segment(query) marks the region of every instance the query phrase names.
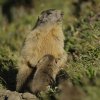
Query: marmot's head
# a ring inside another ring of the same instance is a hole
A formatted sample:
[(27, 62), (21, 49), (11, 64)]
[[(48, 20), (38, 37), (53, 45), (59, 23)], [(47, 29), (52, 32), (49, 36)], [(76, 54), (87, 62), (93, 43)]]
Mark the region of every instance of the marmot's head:
[(43, 24), (52, 23), (50, 24), (58, 23), (62, 22), (63, 14), (64, 13), (59, 10), (51, 9), (48, 10), (45, 11), (44, 10), (38, 18), (37, 25)]

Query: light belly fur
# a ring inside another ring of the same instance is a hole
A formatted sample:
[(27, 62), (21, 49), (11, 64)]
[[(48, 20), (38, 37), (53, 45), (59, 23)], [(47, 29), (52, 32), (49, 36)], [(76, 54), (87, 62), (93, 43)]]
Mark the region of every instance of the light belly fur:
[(37, 45), (39, 46), (38, 49), (38, 53), (40, 54), (37, 54), (41, 56), (39, 58), (43, 57), (45, 55), (50, 54), (57, 58), (63, 53), (63, 49), (59, 43), (59, 41), (54, 37), (49, 34), (49, 36), (43, 37), (45, 38), (41, 40), (43, 41), (39, 42), (41, 44)]

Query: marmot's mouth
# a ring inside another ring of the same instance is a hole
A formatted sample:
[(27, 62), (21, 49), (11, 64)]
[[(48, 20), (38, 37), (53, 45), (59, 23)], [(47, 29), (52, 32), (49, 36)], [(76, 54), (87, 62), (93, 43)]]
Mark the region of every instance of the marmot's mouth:
[(63, 18), (61, 15), (61, 18), (58, 19), (57, 22), (62, 22)]
[(58, 19), (57, 22), (61, 22), (62, 20), (63, 19)]

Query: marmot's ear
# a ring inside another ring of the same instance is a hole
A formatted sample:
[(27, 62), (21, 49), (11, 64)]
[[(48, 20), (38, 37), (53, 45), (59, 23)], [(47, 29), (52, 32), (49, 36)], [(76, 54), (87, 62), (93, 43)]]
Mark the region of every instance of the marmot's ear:
[(60, 59), (61, 58), (56, 58), (55, 60), (56, 64), (57, 64)]
[(55, 59), (55, 63), (57, 64), (57, 59)]
[(41, 15), (39, 15), (38, 18), (39, 20), (41, 17)]
[(41, 14), (42, 15), (47, 11), (42, 11)]
[(44, 22), (43, 21), (43, 17), (44, 16), (40, 15), (39, 14), (37, 22), (40, 23)]

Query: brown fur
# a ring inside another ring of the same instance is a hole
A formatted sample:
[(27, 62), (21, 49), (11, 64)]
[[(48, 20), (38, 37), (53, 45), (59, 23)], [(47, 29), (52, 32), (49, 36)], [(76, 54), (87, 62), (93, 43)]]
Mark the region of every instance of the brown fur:
[(59, 87), (60, 91), (58, 95), (58, 99), (56, 100), (84, 100), (85, 96), (84, 92), (78, 87), (77, 86), (73, 86), (71, 82), (68, 80), (67, 81), (63, 81), (63, 82), (59, 84), (58, 89)]
[(38, 70), (37, 68), (36, 72), (37, 73), (35, 73), (31, 83), (29, 86), (30, 86), (30, 89), (32, 93), (38, 93), (42, 91), (46, 91), (47, 88), (50, 84), (50, 86), (54, 84), (54, 78), (58, 72), (59, 70), (59, 68), (56, 64), (57, 62), (55, 58), (51, 55), (47, 55), (43, 57), (37, 65)]
[(19, 71), (17, 77), (17, 83), (16, 90), (19, 91), (24, 83), (27, 79), (32, 71), (32, 68), (29, 67), (35, 67), (40, 59), (46, 55), (52, 55), (58, 60), (57, 65), (61, 67), (63, 67), (66, 61), (66, 54), (64, 50), (64, 37), (62, 29), (62, 15), (61, 11), (57, 10), (49, 9), (51, 10), (49, 10), (42, 12), (40, 17), (39, 17), (37, 22), (34, 28), (27, 36), (21, 51), (21, 59), (19, 65)]
[(85, 96), (85, 95), (83, 91), (78, 87), (72, 84), (71, 80), (70, 80), (68, 75), (65, 70), (60, 70), (58, 74), (57, 75), (56, 79), (58, 90), (58, 95), (56, 96), (57, 100), (84, 100), (83, 96), (84, 98)]

